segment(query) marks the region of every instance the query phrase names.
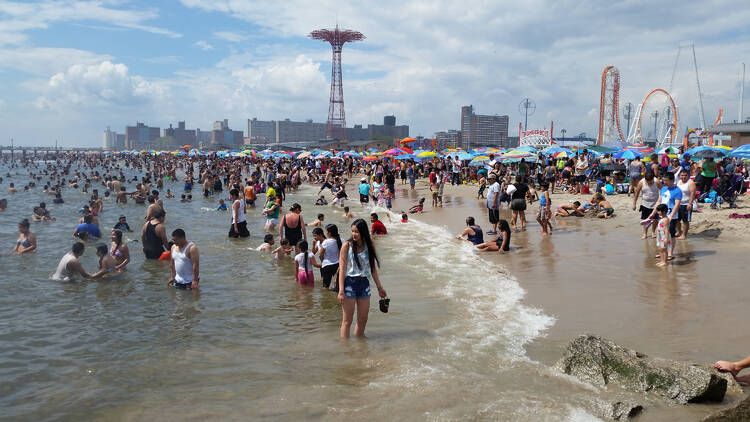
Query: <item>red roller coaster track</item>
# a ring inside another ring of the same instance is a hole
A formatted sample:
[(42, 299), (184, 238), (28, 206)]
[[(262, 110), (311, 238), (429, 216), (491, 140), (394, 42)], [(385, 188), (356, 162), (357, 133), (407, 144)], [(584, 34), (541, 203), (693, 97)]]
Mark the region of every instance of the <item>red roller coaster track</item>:
[(612, 139), (605, 139), (607, 132), (613, 130), (616, 126), (620, 141), (625, 139), (622, 133), (619, 118), (619, 97), (620, 79), (619, 70), (613, 66), (606, 66), (602, 72), (601, 85), (600, 110), (599, 129), (597, 141), (597, 145), (601, 145), (605, 142)]

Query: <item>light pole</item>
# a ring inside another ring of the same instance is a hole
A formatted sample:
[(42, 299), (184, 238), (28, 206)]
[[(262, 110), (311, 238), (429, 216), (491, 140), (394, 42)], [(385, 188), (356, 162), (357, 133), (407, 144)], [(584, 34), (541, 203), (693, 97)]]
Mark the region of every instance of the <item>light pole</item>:
[(565, 135), (567, 131), (564, 127), (563, 129), (561, 129), (562, 139), (564, 142), (565, 136)]

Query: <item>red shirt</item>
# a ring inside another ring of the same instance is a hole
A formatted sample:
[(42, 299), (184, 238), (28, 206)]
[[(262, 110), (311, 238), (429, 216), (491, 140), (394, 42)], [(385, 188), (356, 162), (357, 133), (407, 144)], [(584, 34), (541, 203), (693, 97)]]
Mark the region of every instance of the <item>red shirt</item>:
[(372, 223), (372, 228), (371, 230), (372, 234), (383, 235), (387, 234), (387, 232), (386, 228), (382, 222), (378, 220)]

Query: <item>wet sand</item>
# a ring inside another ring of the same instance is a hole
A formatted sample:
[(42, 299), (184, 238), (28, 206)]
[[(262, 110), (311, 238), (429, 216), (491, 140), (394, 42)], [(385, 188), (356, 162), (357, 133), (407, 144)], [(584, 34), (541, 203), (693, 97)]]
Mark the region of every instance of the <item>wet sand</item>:
[[(581, 333), (595, 333), (650, 355), (671, 359), (710, 363), (720, 359), (738, 360), (750, 353), (750, 340), (739, 327), (750, 317), (750, 291), (745, 290), (747, 243), (736, 241), (750, 237), (747, 220), (728, 220), (726, 214), (750, 212), (741, 201), (738, 209), (714, 211), (705, 207), (703, 213), (694, 213), (692, 235), (677, 243), (674, 264), (664, 269), (655, 266), (656, 245), (653, 239), (641, 240), (640, 213), (631, 210), (632, 199), (623, 194), (609, 197), (616, 210), (616, 217), (607, 220), (588, 217), (577, 218), (571, 217), (553, 220), (554, 234), (542, 237), (539, 225), (533, 219), (539, 203), (528, 206), (528, 230), (513, 233), (510, 254), (482, 253), (483, 258), (501, 262), (527, 292), (524, 302), (556, 318), (555, 324), (546, 331), (546, 335), (527, 346), (528, 357), (545, 365), (552, 365), (562, 354), (570, 340)], [(476, 186), (445, 186), (444, 208), (432, 208), (431, 200), (424, 181), (418, 181), (415, 192), (397, 182), (393, 211), (406, 210), (421, 197), (426, 197), (424, 214), (410, 214), (410, 218), (445, 227), (458, 234), (464, 227), (466, 216), (473, 215), (485, 232), (490, 229), (484, 199), (476, 199)], [(736, 402), (743, 397), (727, 396), (721, 405), (670, 406), (648, 401), (646, 410), (637, 420), (699, 420), (706, 415)], [(573, 199), (573, 195), (553, 194), (553, 206)], [(510, 221), (511, 211), (503, 210), (500, 217)], [(350, 202), (355, 214), (359, 206)], [(577, 196), (588, 200), (591, 195)]]

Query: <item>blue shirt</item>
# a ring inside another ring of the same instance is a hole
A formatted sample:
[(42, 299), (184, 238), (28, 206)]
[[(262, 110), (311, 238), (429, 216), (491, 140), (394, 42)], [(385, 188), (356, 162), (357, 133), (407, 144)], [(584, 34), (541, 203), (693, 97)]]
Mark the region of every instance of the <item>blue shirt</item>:
[(365, 183), (361, 183), (359, 186), (359, 190), (360, 194), (365, 195), (369, 195), (370, 190), (371, 186), (369, 184)]
[[(675, 207), (675, 200), (682, 200), (682, 192), (679, 187), (675, 186), (671, 187), (672, 188), (665, 186), (661, 188), (660, 193), (661, 203), (667, 205), (669, 212), (670, 214)], [(675, 213), (673, 219), (677, 219), (679, 214)]]
[(90, 237), (94, 237), (97, 238), (101, 237), (101, 233), (100, 230), (97, 225), (93, 224), (82, 223), (77, 226), (76, 230), (79, 232), (86, 232), (88, 233)]

